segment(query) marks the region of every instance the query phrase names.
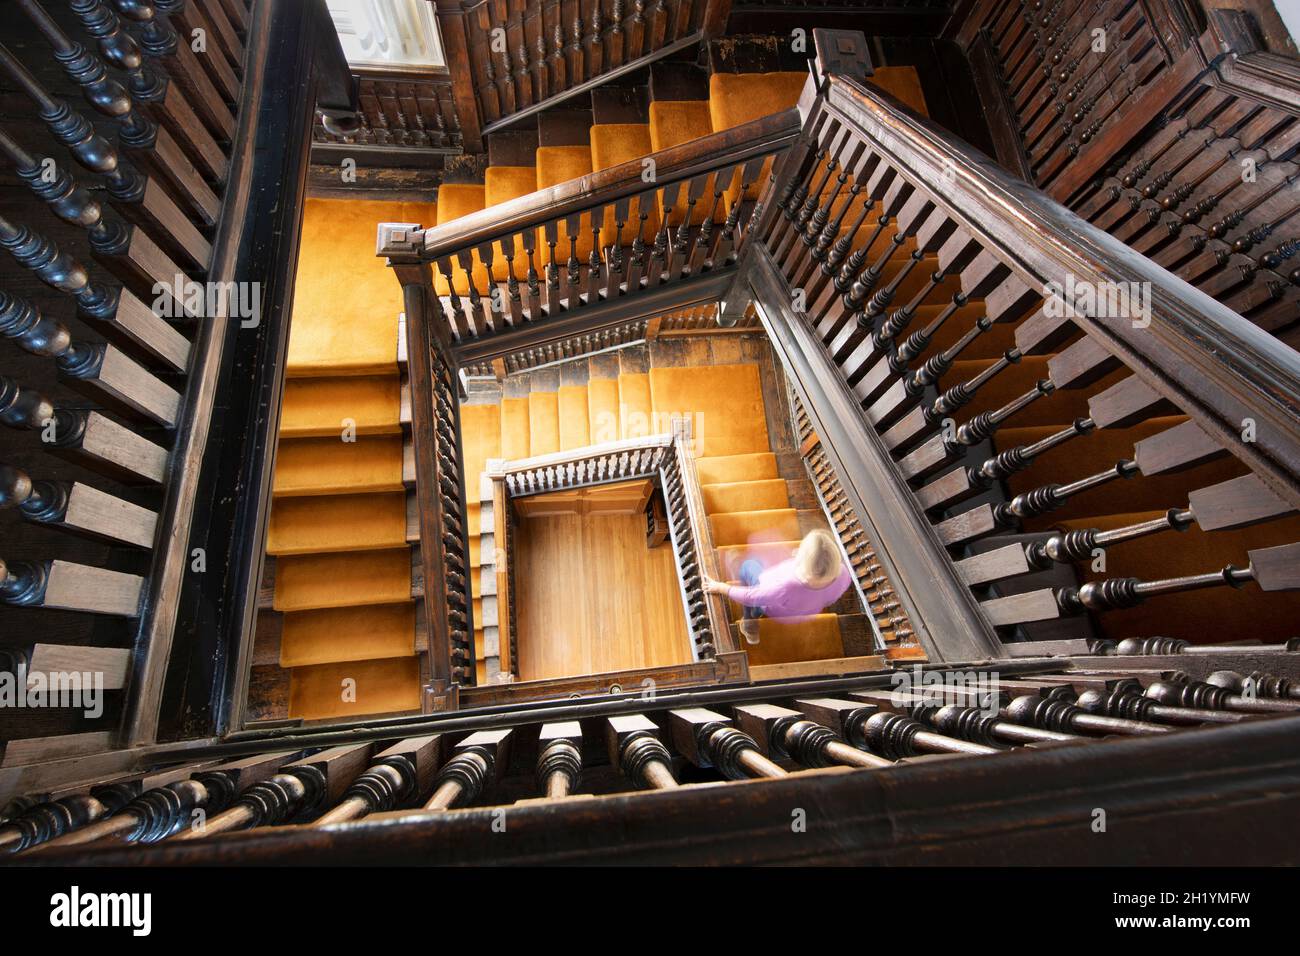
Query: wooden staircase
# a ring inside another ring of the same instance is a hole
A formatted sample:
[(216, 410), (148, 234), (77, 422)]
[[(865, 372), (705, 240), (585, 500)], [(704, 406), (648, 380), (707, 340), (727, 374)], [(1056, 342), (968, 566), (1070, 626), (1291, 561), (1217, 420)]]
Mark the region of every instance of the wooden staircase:
[[(698, 477), (720, 570), (734, 579), (739, 563), (749, 556), (769, 563), (784, 559), (807, 531), (828, 525), (798, 458), (771, 358), (761, 335), (691, 336), (687, 338), (665, 338), (505, 377), (471, 380), (468, 401), (462, 408), (462, 462), (470, 484), (492, 458), (519, 459), (671, 431), (674, 417), (692, 421)], [(740, 644), (756, 665), (862, 656), (874, 650), (868, 620), (852, 592), (820, 616), (794, 625), (764, 620), (760, 645)], [(484, 649), (497, 643), (486, 639), (496, 618), (483, 616), (482, 554), (475, 554), (474, 584), (478, 682), (483, 683), (494, 674)], [(470, 507), (470, 534), (480, 532), (477, 504)], [(735, 605), (729, 607), (733, 628), (741, 613)]]

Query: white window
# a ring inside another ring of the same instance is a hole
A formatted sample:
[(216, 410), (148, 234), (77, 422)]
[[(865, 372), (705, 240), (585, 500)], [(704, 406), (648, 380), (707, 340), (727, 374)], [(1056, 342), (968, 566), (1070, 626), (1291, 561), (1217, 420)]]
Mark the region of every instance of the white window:
[(327, 0), (327, 6), (339, 36), (343, 51), (349, 64), (354, 67), (419, 71), (444, 68), (445, 64), (432, 4), (424, 0)]

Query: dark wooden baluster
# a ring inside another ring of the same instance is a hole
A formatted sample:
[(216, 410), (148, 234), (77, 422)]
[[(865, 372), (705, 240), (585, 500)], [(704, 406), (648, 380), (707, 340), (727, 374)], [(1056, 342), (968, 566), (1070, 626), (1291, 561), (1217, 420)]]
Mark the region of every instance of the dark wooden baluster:
[(388, 811), (411, 805), (431, 789), (434, 775), (438, 767), (442, 744), (441, 735), (433, 734), (401, 741), (375, 755), (368, 769), (351, 780), (338, 805), (312, 822), (312, 826), (321, 826), (360, 818), (371, 813)]
[(589, 305), (599, 304), (602, 272), (601, 245), (600, 239), (601, 225), (605, 214), (604, 210), (591, 213), (591, 230), (592, 234), (591, 249), (588, 259), (586, 303)]
[(47, 320), (29, 303), (0, 292), (0, 334), (14, 341), (27, 352), (53, 357), (60, 372), (68, 382), (102, 403), (169, 427), (177, 422), (180, 404), (180, 395), (112, 345), (73, 342), (67, 328), (60, 323)]
[(146, 791), (109, 817), (71, 831), (29, 852), (40, 853), (49, 848), (87, 844), (101, 840), (112, 840), (124, 843), (154, 843), (189, 825), (198, 813), (213, 815), (227, 808), (240, 793), (274, 775), (281, 767), (295, 756), (292, 751), (243, 758), (195, 773), (188, 778)]
[(222, 833), (273, 825), (298, 817), (310, 817), (320, 809), (335, 802), (366, 765), (372, 744), (364, 743), (326, 749), (310, 756), (284, 764), (277, 773), (249, 787), (232, 805), (213, 816), (196, 820), (189, 828), (177, 830), (170, 838), (174, 843), (206, 838)]
[(202, 52), (195, 51), (194, 58), (211, 80), (225, 102), (230, 103), (236, 102), (239, 97), (239, 81), (230, 62), (220, 48), (219, 37), (202, 10), (193, 0), (154, 0), (154, 5), (158, 13), (167, 17), (180, 34), (182, 41), (189, 44), (192, 51), (197, 38), (203, 36), (204, 48)]
[[(614, 238), (606, 253), (606, 258), (608, 264), (605, 291), (605, 298), (610, 301), (620, 295), (625, 270), (623, 248), (623, 232), (627, 222), (630, 208), (631, 199), (626, 197), (614, 203), (613, 212)], [(629, 285), (629, 292), (633, 287)]]
[(863, 768), (892, 767), (893, 762), (853, 747), (838, 739), (834, 731), (805, 717), (800, 711), (769, 704), (753, 704), (735, 707), (736, 718), (741, 729), (757, 742), (766, 754), (780, 758), (790, 757), (804, 767), (819, 768), (834, 766), (847, 766)]
[(512, 730), (508, 730), (482, 731), (469, 735), (456, 746), (452, 756), (435, 776), (433, 794), (423, 807), (427, 810), (445, 810), (471, 802), (481, 794), (486, 785), (499, 778), (508, 762)]
[(1293, 679), (1258, 671), (1252, 671), (1247, 674), (1227, 670), (1215, 671), (1207, 677), (1205, 682), (1213, 686), (1224, 688), (1235, 694), (1251, 698), (1262, 697), (1295, 700), (1300, 700), (1300, 684)]
[(1000, 745), (1074, 740), (1078, 735), (1024, 726), (1002, 719), (1001, 712), (1011, 697), (1004, 689), (979, 685), (972, 687), (942, 685), (928, 686), (912, 691), (872, 692), (852, 693), (854, 699), (870, 702), (882, 711), (913, 717), (947, 736), (997, 749)]
[(734, 780), (784, 777), (787, 772), (764, 755), (753, 738), (732, 726), (732, 722), (720, 714), (703, 708), (686, 708), (668, 711), (668, 719), (674, 745), (680, 754), (696, 766), (704, 768), (715, 767), (723, 776)]
[(609, 718), (606, 723), (606, 739), (611, 765), (620, 769), (638, 788), (663, 790), (679, 787), (672, 771), (672, 757), (662, 742), (659, 726), (643, 715), (636, 714)]
[(197, 59), (190, 46), (190, 37), (181, 39), (170, 23), (157, 12), (156, 5), (138, 0), (114, 0), (114, 6), (121, 15), (141, 25), (139, 36), (141, 46), (148, 55), (159, 60), (167, 73), (183, 90), (189, 102), (219, 143), (233, 140), (235, 126), (233, 114), (222, 94)]
[(581, 235), (581, 215), (577, 214), (564, 218), (565, 238), (569, 248), (565, 277), (564, 308), (571, 310), (581, 305), (580, 294), (581, 272), (581, 263), (578, 257), (577, 250)]
[(559, 799), (571, 795), (579, 784), (582, 770), (582, 730), (578, 721), (544, 724), (540, 730), (538, 744), (537, 777), (539, 787), (548, 799)]
[(536, 231), (532, 229), (526, 229), (520, 235), (523, 248), (527, 258), (527, 274), (528, 302), (526, 315), (529, 321), (533, 321), (542, 317), (542, 289), (536, 265)]
[[(101, 55), (111, 64), (127, 73), (130, 94), (158, 117), (164, 129), (158, 131), (154, 146), (163, 175), (172, 175), (170, 182), (204, 223), (215, 223), (220, 202), (214, 192), (202, 181), (201, 176), (217, 183), (224, 182), (229, 166), (227, 157), (198, 118), (182, 91), (171, 83), (170, 77), (146, 63), (138, 43), (123, 27), (117, 15), (104, 0), (70, 0), (70, 7), (78, 16), (89, 34), (97, 39)], [(177, 143), (184, 151), (183, 157), (177, 150)], [(189, 167), (192, 162), (197, 168), (197, 174)]]
[(16, 507), (24, 519), (76, 534), (140, 548), (152, 548), (157, 525), (157, 513), (82, 483), (34, 479), (19, 469), (0, 463), (0, 509)]

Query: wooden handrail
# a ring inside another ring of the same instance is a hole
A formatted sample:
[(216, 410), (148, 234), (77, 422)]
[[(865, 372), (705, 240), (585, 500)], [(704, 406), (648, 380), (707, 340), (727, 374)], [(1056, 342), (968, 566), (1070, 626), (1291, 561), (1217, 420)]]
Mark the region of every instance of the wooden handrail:
[[(1300, 355), (1218, 302), (1012, 176), (929, 121), (914, 115), (890, 95), (846, 77), (832, 76), (825, 85), (824, 106), (836, 118), (859, 129), (900, 171), (970, 232), (998, 249), (1001, 257), (1032, 289), (1071, 276), (1084, 283), (1141, 283), (1150, 290), (1153, 321), (1143, 328), (1119, 318), (1074, 317), (1075, 323), (1152, 386), (1190, 414), (1265, 477), (1278, 492), (1300, 503)], [(1255, 442), (1239, 441), (1244, 421), (1257, 422)], [(943, 190), (929, 185), (945, 181)]]

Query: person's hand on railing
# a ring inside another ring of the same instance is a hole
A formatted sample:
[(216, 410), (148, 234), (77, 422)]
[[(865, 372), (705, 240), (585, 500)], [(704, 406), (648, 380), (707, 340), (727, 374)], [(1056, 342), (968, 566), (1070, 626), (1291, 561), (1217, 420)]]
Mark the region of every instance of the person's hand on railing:
[(704, 589), (707, 593), (725, 596), (729, 593), (730, 585), (724, 582), (713, 579), (706, 576), (703, 582)]

